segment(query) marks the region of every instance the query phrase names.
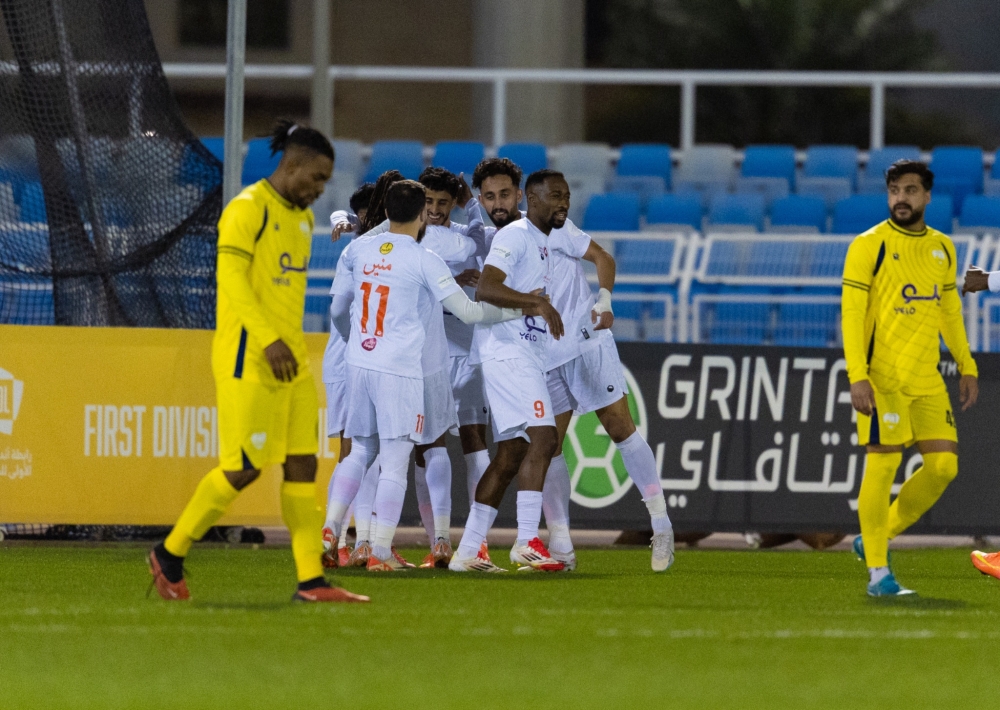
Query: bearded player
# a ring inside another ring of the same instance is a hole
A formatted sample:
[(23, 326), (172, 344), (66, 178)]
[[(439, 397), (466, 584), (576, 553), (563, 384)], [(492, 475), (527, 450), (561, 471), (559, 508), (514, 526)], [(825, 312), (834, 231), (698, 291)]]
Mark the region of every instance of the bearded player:
[[(939, 338), (943, 338), (961, 373), (959, 388), (963, 412), (978, 400), (977, 368), (968, 345), (956, 283), (956, 256), (953, 242), (944, 234), (925, 225), (924, 212), (931, 199), (934, 175), (923, 163), (905, 160), (894, 163), (886, 173), (890, 218), (856, 237), (849, 247), (844, 269), (842, 297), (843, 340), (853, 408), (857, 411), (858, 443), (867, 449), (866, 467), (857, 502), (861, 533), (854, 541), (854, 550), (867, 565), (869, 576), (867, 592), (870, 596), (896, 596), (914, 593), (898, 584), (888, 564), (888, 542), (912, 525), (935, 503), (958, 472), (957, 435), (954, 412), (938, 366), (940, 355)], [(924, 464), (907, 480), (890, 506), (889, 498), (904, 447), (916, 444)]]
[(282, 516), (290, 532), (299, 586), (292, 599), (307, 602), (369, 601), (364, 597), (330, 586), (323, 577), (321, 536), (322, 512), (316, 503), (315, 481), (318, 445), (318, 403), (303, 328), (307, 272), (314, 219), (309, 206), (320, 196), (333, 171), (334, 151), (328, 140), (317, 131), (282, 120), (271, 137), (271, 153), (283, 153), (277, 169), (268, 177), (246, 188), (227, 205), (219, 221), (217, 323), (211, 360), (217, 388), (220, 462), (201, 482), (166, 540), (151, 550), (148, 560), (158, 594), (169, 601), (190, 598), (182, 566), (191, 546), (220, 518), (243, 489), (258, 478), (264, 465), (283, 463), (284, 477), (280, 492)]

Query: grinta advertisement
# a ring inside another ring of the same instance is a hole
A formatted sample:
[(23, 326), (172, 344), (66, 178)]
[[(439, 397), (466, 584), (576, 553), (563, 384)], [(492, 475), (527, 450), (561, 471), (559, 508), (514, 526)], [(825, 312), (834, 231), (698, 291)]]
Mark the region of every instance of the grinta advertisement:
[[(628, 381), (634, 420), (654, 450), (670, 516), (680, 531), (849, 532), (857, 530), (857, 497), (866, 462), (863, 448), (857, 446), (856, 423), (842, 351), (830, 349), (679, 345), (625, 343), (618, 345)], [(1000, 428), (1000, 356), (979, 353), (980, 402), (967, 412), (952, 408), (959, 432), (959, 475), (936, 505), (910, 532), (969, 534), (1000, 533), (1000, 471), (995, 454)], [(564, 446), (573, 484), (571, 516), (575, 527), (648, 529), (648, 514), (594, 413), (575, 418)], [(920, 466), (921, 458), (914, 448), (906, 450), (893, 493)], [(955, 406), (959, 376), (955, 363), (943, 353), (940, 368)]]

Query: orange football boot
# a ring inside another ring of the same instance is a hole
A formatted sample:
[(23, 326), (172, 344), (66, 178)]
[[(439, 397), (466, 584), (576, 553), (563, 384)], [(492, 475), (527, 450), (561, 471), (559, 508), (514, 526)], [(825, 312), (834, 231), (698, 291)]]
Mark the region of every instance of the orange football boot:
[(332, 602), (365, 603), (370, 601), (369, 597), (352, 593), (342, 588), (326, 586), (308, 590), (298, 590), (292, 597), (292, 601), (315, 602)]
[(1000, 552), (990, 553), (986, 553), (975, 549), (971, 554), (971, 560), (974, 567), (984, 574), (1000, 579)]
[(154, 549), (147, 554), (147, 561), (153, 578), (153, 582), (151, 586), (155, 586), (158, 593), (164, 600), (173, 601), (181, 601), (190, 599), (190, 594), (185, 581), (183, 578), (178, 582), (170, 582), (164, 574)]

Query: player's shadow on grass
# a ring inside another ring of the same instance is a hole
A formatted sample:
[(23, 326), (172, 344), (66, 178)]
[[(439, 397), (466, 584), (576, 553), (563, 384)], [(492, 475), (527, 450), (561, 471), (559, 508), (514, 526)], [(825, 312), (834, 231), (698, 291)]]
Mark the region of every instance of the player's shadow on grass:
[(506, 573), (487, 574), (481, 573), (456, 573), (441, 569), (429, 570), (409, 570), (404, 572), (384, 573), (369, 573), (365, 570), (360, 568), (354, 569), (344, 568), (336, 570), (335, 577), (352, 578), (361, 577), (382, 580), (404, 581), (453, 580), (457, 582), (472, 580), (496, 581), (505, 580), (514, 580), (532, 582), (543, 582), (555, 579), (569, 580), (576, 579), (587, 580), (604, 579), (615, 575), (573, 572), (569, 573), (520, 572), (511, 569)]
[(276, 601), (270, 602), (206, 602), (200, 601), (191, 603), (193, 608), (200, 609), (227, 610), (252, 611), (277, 611), (287, 609), (291, 604), (287, 601)]
[(878, 597), (867, 599), (869, 605), (877, 607), (907, 608), (925, 610), (956, 610), (968, 607), (967, 602), (960, 600), (928, 597), (917, 595)]

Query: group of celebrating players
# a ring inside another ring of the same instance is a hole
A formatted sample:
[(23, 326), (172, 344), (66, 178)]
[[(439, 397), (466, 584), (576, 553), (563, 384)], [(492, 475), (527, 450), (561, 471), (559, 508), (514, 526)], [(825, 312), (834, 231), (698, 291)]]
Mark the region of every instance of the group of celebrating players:
[[(299, 584), (293, 599), (304, 601), (368, 601), (326, 582), (322, 568), (352, 565), (393, 573), (414, 567), (396, 552), (393, 541), (402, 511), (411, 454), (415, 454), (416, 492), (431, 551), (421, 565), (461, 572), (504, 572), (491, 558), (486, 540), (507, 487), (517, 477), (517, 537), (509, 558), (519, 569), (555, 572), (574, 570), (577, 562), (569, 530), (570, 476), (560, 446), (574, 413), (597, 412), (648, 508), (653, 529), (651, 569), (664, 572), (674, 561), (674, 540), (653, 452), (632, 421), (623, 371), (611, 332), (615, 260), (568, 219), (570, 189), (562, 173), (544, 169), (527, 176), (510, 160), (490, 157), (478, 165), (471, 180), (477, 200), (463, 177), (431, 167), (414, 182), (391, 170), (352, 196), (352, 212), (333, 213), (333, 239), (355, 234), (339, 259), (331, 293), (331, 334), (322, 365), (328, 405), (328, 435), (341, 437), (341, 459), (330, 482), (325, 524), (314, 502), (318, 437), (317, 404), (302, 327), (313, 215), (309, 209), (332, 174), (334, 155), (329, 141), (318, 131), (283, 120), (274, 130), (270, 147), (283, 155), (274, 174), (244, 189), (225, 209), (219, 223), (217, 332), (213, 345), (213, 366), (219, 401), (220, 465), (204, 477), (167, 539), (152, 549), (148, 559), (156, 589), (165, 600), (190, 598), (182, 566), (193, 541), (200, 539), (266, 464), (283, 463), (282, 514), (290, 533)], [(459, 435), (466, 463), (470, 508), (462, 540), (453, 552), (450, 536), (452, 470), (444, 442), (448, 431)], [(580, 260), (594, 263), (601, 291), (594, 297)], [(354, 551), (347, 550), (343, 532), (353, 516), (357, 535)], [(449, 218), (455, 205), (465, 210), (467, 225), (453, 224)], [(543, 508), (549, 533), (548, 548), (538, 536)], [(491, 461), (487, 449), (486, 426), (490, 425), (497, 450)], [(483, 208), (495, 226), (485, 226)]]
[[(318, 405), (302, 327), (313, 221), (310, 208), (332, 175), (335, 151), (316, 130), (285, 121), (274, 130), (271, 147), (283, 155), (274, 174), (244, 189), (225, 209), (219, 222), (217, 327), (212, 359), (217, 388), (220, 462), (201, 482), (166, 540), (149, 551), (153, 583), (163, 599), (189, 599), (183, 567), (185, 556), (266, 464), (282, 463), (281, 511), (289, 529), (299, 584), (293, 599), (307, 602), (369, 601), (326, 582), (323, 567), (362, 566), (373, 572), (398, 572), (412, 567), (392, 545), (405, 497), (410, 456), (414, 454), (417, 499), (431, 550), (421, 565), (461, 572), (501, 572), (485, 542), (507, 487), (517, 477), (517, 536), (509, 561), (522, 570), (571, 571), (578, 565), (569, 531), (570, 478), (561, 447), (573, 413), (596, 412), (648, 508), (653, 529), (651, 569), (664, 572), (674, 561), (674, 539), (654, 455), (632, 422), (622, 368), (611, 332), (615, 261), (568, 219), (570, 188), (561, 173), (542, 169), (526, 177), (509, 159), (486, 158), (474, 170), (471, 190), (463, 177), (431, 167), (414, 182), (391, 170), (353, 195), (350, 212), (333, 213), (333, 240), (354, 234), (339, 260), (331, 292), (331, 332), (323, 363), (330, 436), (341, 438), (341, 459), (329, 484), (326, 518), (316, 504)], [(955, 277), (956, 255), (951, 239), (923, 223), (935, 176), (923, 162), (899, 161), (886, 172), (890, 216), (853, 240), (845, 261), (842, 306), (844, 351), (860, 443), (868, 452), (857, 506), (861, 530), (853, 549), (868, 567), (869, 596), (909, 595), (889, 567), (888, 544), (933, 506), (958, 471), (956, 419), (938, 366), (941, 335), (958, 363), (963, 410), (978, 400), (977, 369), (966, 338)], [(444, 442), (448, 432), (458, 433), (464, 455), (470, 507), (463, 536), (454, 552), (450, 538), (452, 467)], [(916, 445), (924, 460), (889, 504), (904, 446)], [(972, 269), (965, 276), (963, 291), (1000, 290), (1000, 274)], [(972, 552), (975, 568), (1000, 579), (1000, 553)], [(581, 262), (595, 264), (600, 290), (594, 297)], [(353, 551), (346, 547), (345, 528), (353, 516), (357, 537)], [(450, 222), (455, 206), (465, 210), (466, 225)], [(543, 509), (550, 545), (538, 537)], [(487, 425), (497, 448), (492, 461), (487, 451)]]

